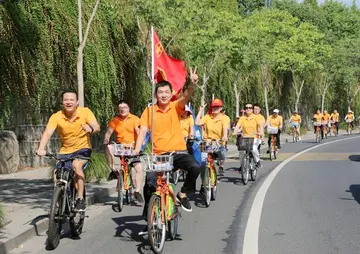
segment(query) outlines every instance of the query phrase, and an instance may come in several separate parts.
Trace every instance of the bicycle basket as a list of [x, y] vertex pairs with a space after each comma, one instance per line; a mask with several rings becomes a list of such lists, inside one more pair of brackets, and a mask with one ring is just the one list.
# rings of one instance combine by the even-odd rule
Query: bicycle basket
[[146, 172], [163, 172], [172, 171], [173, 167], [173, 157], [170, 155], [155, 155], [151, 156], [142, 156], [141, 159], [146, 165], [145, 170], [146, 168]]
[[267, 129], [267, 133], [270, 134], [278, 134], [278, 128], [276, 127], [272, 127], [268, 126]]
[[238, 148], [238, 151], [249, 151], [253, 150], [254, 142], [255, 139], [254, 138], [246, 137], [242, 137], [238, 136], [237, 138], [237, 142], [236, 144]]
[[127, 146], [123, 144], [112, 144], [115, 157], [116, 156], [127, 156], [132, 155], [132, 153], [134, 149], [132, 146]]
[[312, 124], [316, 127], [321, 126], [323, 124], [320, 122], [315, 122]]

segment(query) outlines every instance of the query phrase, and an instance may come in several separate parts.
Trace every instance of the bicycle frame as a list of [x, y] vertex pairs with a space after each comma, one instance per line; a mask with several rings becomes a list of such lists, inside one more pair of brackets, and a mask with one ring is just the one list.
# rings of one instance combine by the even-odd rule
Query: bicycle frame
[[214, 178], [214, 170], [216, 170], [215, 165], [215, 159], [212, 153], [208, 153], [208, 161], [209, 175], [211, 183], [211, 185], [212, 189], [215, 185], [215, 183], [216, 179], [212, 179]]
[[273, 151], [277, 151], [276, 140], [277, 139], [276, 134], [271, 134], [271, 147]]
[[[131, 177], [130, 168], [128, 163], [125, 158], [125, 156], [121, 156], [120, 167], [120, 169], [116, 171], [116, 173], [118, 177], [117, 181], [117, 185], [118, 187], [119, 177], [122, 171], [123, 173], [123, 178], [124, 186], [124, 190], [128, 190], [132, 187], [132, 181]], [[127, 178], [130, 178], [130, 184], [128, 184], [129, 179]]]

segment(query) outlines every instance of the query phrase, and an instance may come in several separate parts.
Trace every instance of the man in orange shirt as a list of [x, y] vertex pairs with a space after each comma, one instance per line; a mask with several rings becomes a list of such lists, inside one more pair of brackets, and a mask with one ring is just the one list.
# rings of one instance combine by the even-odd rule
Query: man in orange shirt
[[[116, 138], [116, 143], [121, 144], [132, 147], [134, 146], [139, 130], [140, 119], [136, 116], [130, 113], [130, 108], [128, 103], [124, 100], [119, 102], [118, 107], [118, 115], [116, 116], [109, 122], [107, 131], [104, 138], [104, 144], [107, 145], [105, 150], [107, 159], [110, 167], [114, 173], [114, 145], [110, 144], [109, 143], [111, 135], [115, 132]], [[136, 173], [135, 176], [134, 183], [136, 187], [134, 195], [136, 199], [140, 202], [144, 202], [141, 194], [141, 190], [143, 182], [143, 173], [139, 157], [138, 158], [131, 159], [129, 164], [134, 167]]]
[[[157, 84], [155, 89], [156, 103], [153, 108], [147, 106], [142, 115], [140, 121], [140, 129], [135, 148], [134, 155], [139, 153], [147, 131], [150, 128], [150, 137], [152, 138], [154, 154], [164, 154], [179, 151], [186, 151], [186, 146], [185, 141], [181, 130], [180, 119], [185, 110], [185, 106], [193, 93], [198, 81], [198, 77], [195, 70], [190, 69], [190, 85], [181, 98], [175, 101], [171, 102], [172, 92], [172, 88], [170, 83], [166, 81], [162, 81]], [[180, 191], [176, 196], [184, 210], [190, 212], [192, 209], [186, 194], [188, 192], [195, 191], [196, 180], [200, 172], [200, 166], [192, 156], [188, 154], [176, 154], [173, 159], [174, 171], [180, 168], [188, 172], [187, 177]], [[147, 174], [147, 178], [145, 182], [144, 190], [145, 204], [143, 214], [146, 219], [147, 208], [151, 195], [156, 189], [156, 177], [152, 174]], [[152, 126], [152, 115], [154, 118], [154, 126]], [[154, 108], [154, 114], [151, 113]]]
[[[61, 146], [59, 154], [59, 157], [66, 159], [78, 155], [85, 157], [90, 157], [91, 151], [90, 135], [99, 132], [100, 128], [93, 113], [87, 107], [78, 107], [78, 103], [77, 94], [74, 92], [64, 92], [62, 98], [63, 109], [52, 115], [41, 138], [38, 150], [36, 151], [37, 155], [42, 156], [46, 155], [45, 147], [56, 129], [58, 130], [61, 141]], [[74, 159], [72, 164], [65, 166], [73, 169], [75, 173], [75, 186], [77, 190], [77, 194], [76, 207], [78, 211], [85, 211], [86, 207], [83, 197], [84, 189], [84, 175], [83, 168], [87, 162], [87, 160]]]

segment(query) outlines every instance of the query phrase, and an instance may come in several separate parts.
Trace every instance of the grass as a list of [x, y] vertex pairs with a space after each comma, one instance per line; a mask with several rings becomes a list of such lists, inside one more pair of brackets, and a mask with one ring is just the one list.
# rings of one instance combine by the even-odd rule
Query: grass
[[1, 226], [4, 220], [5, 214], [5, 212], [2, 204], [0, 202], [0, 224]]
[[[300, 126], [300, 134], [301, 136], [306, 135], [307, 131], [307, 130], [304, 126]], [[293, 131], [293, 129], [291, 126], [286, 129], [286, 134], [291, 135], [292, 135]]]

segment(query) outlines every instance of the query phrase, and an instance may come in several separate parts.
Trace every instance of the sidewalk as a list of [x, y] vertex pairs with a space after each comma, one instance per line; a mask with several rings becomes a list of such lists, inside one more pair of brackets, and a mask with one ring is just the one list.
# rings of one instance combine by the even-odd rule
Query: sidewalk
[[[5, 206], [6, 216], [5, 220], [7, 223], [4, 227], [0, 228], [0, 254], [7, 253], [19, 246], [33, 237], [47, 230], [48, 215], [53, 189], [53, 183], [49, 176], [50, 167], [35, 169], [6, 175], [0, 175], [0, 201]], [[100, 184], [86, 184], [87, 200], [87, 206], [90, 206], [91, 204], [104, 202], [106, 198], [116, 192], [116, 180]], [[239, 155], [235, 144], [229, 144], [228, 149], [227, 158], [237, 158]], [[316, 139], [312, 131], [308, 131], [306, 135], [302, 136], [302, 140]], [[281, 137], [281, 143], [292, 142], [292, 136], [284, 134]]]
[[[47, 230], [48, 218], [53, 189], [53, 183], [49, 176], [50, 167], [31, 170], [5, 175], [0, 175], [0, 201], [4, 206], [6, 214], [4, 227], [0, 228], [0, 254], [7, 253], [38, 234]], [[86, 184], [87, 200], [87, 205], [89, 206], [94, 203], [101, 202], [107, 197], [116, 192], [116, 181], [114, 180], [109, 182], [101, 184]]]

